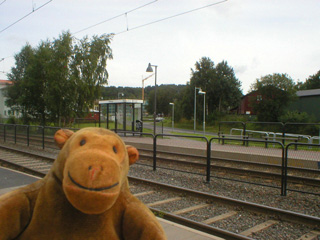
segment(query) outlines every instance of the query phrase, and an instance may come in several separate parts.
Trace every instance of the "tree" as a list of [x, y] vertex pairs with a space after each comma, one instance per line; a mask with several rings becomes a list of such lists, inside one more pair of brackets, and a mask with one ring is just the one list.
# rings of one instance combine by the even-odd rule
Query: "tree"
[[8, 87], [7, 95], [8, 99], [6, 103], [7, 105], [15, 107], [23, 112], [26, 118], [33, 116], [37, 118], [44, 125], [47, 111], [47, 105], [46, 92], [48, 85], [48, 78], [45, 76], [48, 72], [48, 63], [51, 59], [50, 43], [48, 41], [44, 42], [41, 42], [37, 49], [33, 49], [28, 43], [17, 56], [16, 54], [16, 67], [12, 69], [12, 73], [9, 74], [9, 78], [14, 84]]
[[78, 113], [85, 112], [88, 108], [92, 108], [95, 100], [101, 96], [100, 85], [107, 84], [108, 74], [106, 67], [107, 63], [107, 59], [112, 59], [112, 52], [109, 46], [110, 42], [110, 35], [103, 35], [99, 37], [94, 36], [92, 41], [90, 43], [87, 37], [81, 40], [80, 40], [79, 44], [76, 44], [73, 50], [73, 53], [70, 64], [70, 68], [71, 74], [70, 79], [74, 84], [77, 88], [77, 90], [74, 94], [74, 108]]
[[300, 83], [299, 90], [317, 89], [319, 89], [320, 87], [320, 69], [317, 73], [311, 76], [309, 76], [309, 77], [304, 83]]
[[[182, 85], [159, 85], [161, 86], [157, 86], [157, 114], [162, 113], [167, 116], [171, 110], [171, 108], [169, 104], [171, 102], [175, 102], [175, 100], [179, 97], [181, 90], [186, 86]], [[154, 87], [148, 87], [146, 88], [145, 89], [146, 98], [148, 101], [148, 106], [147, 104], [146, 109], [149, 113], [153, 113], [154, 109]]]
[[277, 122], [279, 121], [279, 117], [284, 113], [285, 108], [288, 104], [290, 98], [288, 92], [285, 91], [271, 85], [267, 85], [259, 88], [258, 92], [262, 98], [258, 101], [252, 101], [253, 107], [253, 111], [256, 113], [258, 121], [265, 122]]
[[[216, 69], [216, 79], [211, 86], [217, 88], [217, 91], [215, 91], [218, 95], [218, 109], [220, 113], [223, 109], [225, 111], [230, 109], [230, 108], [238, 106], [242, 93], [240, 89], [241, 85], [241, 82], [235, 77], [234, 70], [230, 67], [228, 65], [226, 61], [222, 61], [221, 63], [217, 64]], [[216, 106], [216, 104], [212, 105]]]
[[53, 41], [52, 48], [52, 67], [50, 73], [48, 77], [50, 78], [48, 89], [48, 98], [50, 109], [51, 114], [50, 115], [49, 121], [53, 122], [57, 120], [60, 127], [62, 116], [64, 120], [69, 119], [75, 116], [72, 102], [73, 96], [74, 87], [70, 79], [69, 74], [70, 76], [69, 65], [73, 51], [73, 47], [72, 38], [70, 33], [66, 32]]
[[291, 101], [295, 99], [295, 85], [292, 79], [286, 74], [276, 74], [264, 76], [257, 80], [251, 87], [252, 91], [256, 91], [260, 94], [258, 99], [251, 99], [251, 103], [253, 107], [253, 111], [257, 114], [258, 121], [269, 122], [277, 122]]
[[[12, 69], [11, 74], [9, 74], [9, 80], [13, 81], [14, 85], [7, 87], [5, 93], [7, 98], [6, 103], [12, 109], [19, 112], [24, 113], [27, 111], [27, 105], [24, 101], [28, 100], [26, 96], [28, 93], [27, 89], [26, 82], [20, 79], [27, 79], [30, 63], [34, 54], [34, 49], [28, 44], [21, 49], [21, 52], [15, 56], [16, 63], [16, 67]], [[25, 113], [23, 116], [27, 116]]]
[[287, 92], [291, 94], [295, 94], [296, 90], [295, 88], [295, 84], [293, 80], [288, 74], [283, 74], [276, 73], [272, 74], [271, 76], [271, 74], [264, 76], [259, 79], [256, 79], [256, 82], [251, 85], [251, 90], [257, 90], [264, 86], [268, 86], [270, 85]]
[[[181, 103], [181, 107], [183, 108], [184, 115], [187, 119], [191, 119], [193, 115], [193, 108], [189, 107], [194, 105], [194, 95], [195, 87], [199, 87], [206, 92], [207, 105], [207, 109], [210, 115], [214, 116], [216, 112], [228, 112], [232, 108], [237, 106], [242, 95], [240, 88], [242, 83], [235, 77], [234, 70], [230, 67], [226, 61], [222, 61], [215, 66], [213, 61], [207, 57], [202, 57], [199, 62], [196, 62], [195, 66], [195, 70], [191, 69], [191, 74], [190, 85], [187, 86], [188, 88], [185, 93], [186, 95], [184, 99]], [[201, 106], [203, 106], [203, 98], [197, 98], [197, 110]], [[201, 113], [200, 110], [197, 114], [197, 119], [201, 118]]]
[[94, 36], [91, 41], [86, 37], [75, 44], [69, 32], [65, 32], [52, 42], [48, 40], [40, 43], [38, 47], [33, 48], [28, 44], [15, 56], [16, 64], [12, 69], [8, 77], [14, 83], [7, 90], [7, 104], [21, 111], [26, 121], [32, 119], [45, 125], [47, 121], [54, 122], [60, 125], [62, 116], [66, 120], [71, 119], [76, 116], [83, 116], [89, 109], [93, 107], [94, 102], [100, 95], [100, 85], [107, 84], [108, 74], [106, 68], [107, 59], [112, 59], [112, 52], [109, 46], [112, 35]]
[[[102, 87], [101, 90], [101, 95], [103, 98], [104, 99], [108, 100], [121, 98], [132, 99], [141, 99], [142, 92], [141, 87], [134, 88], [130, 87], [119, 87], [109, 86], [107, 87]], [[120, 93], [123, 93], [124, 96], [120, 96]]]

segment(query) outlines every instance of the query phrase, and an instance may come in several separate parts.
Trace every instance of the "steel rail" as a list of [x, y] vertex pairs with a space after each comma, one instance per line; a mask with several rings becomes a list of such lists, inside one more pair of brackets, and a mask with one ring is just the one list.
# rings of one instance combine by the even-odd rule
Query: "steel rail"
[[[270, 164], [255, 162], [251, 162], [243, 160], [227, 159], [221, 158], [211, 157], [211, 161], [216, 161], [214, 160], [221, 161], [226, 161], [230, 163], [234, 163], [251, 165], [263, 167], [273, 168], [280, 169], [279, 171], [281, 171], [281, 166], [279, 165], [274, 164]], [[164, 154], [168, 154], [172, 155], [173, 154], [178, 156], [187, 157], [194, 157], [206, 160], [206, 157], [202, 156], [189, 154], [176, 153], [166, 152], [168, 151], [157, 150], [157, 153]], [[303, 169], [296, 167], [288, 166], [287, 168], [288, 172], [289, 170], [298, 171], [302, 171], [306, 173], [315, 174], [319, 174], [320, 170], [312, 169]], [[51, 137], [46, 136], [44, 137], [48, 140], [45, 140], [47, 144], [54, 145], [53, 138]], [[42, 142], [43, 141], [41, 136], [39, 134], [39, 137], [35, 136], [31, 137], [33, 141], [38, 141]], [[147, 149], [139, 148], [139, 151], [152, 152], [154, 151], [150, 149]], [[141, 152], [140, 156], [150, 157], [149, 155], [145, 155]], [[16, 138], [17, 137], [21, 134], [16, 134]], [[26, 137], [25, 136], [22, 133], [22, 137]], [[11, 137], [15, 138], [14, 135]], [[7, 133], [7, 137], [9, 136]], [[158, 156], [157, 159], [159, 158]]]
[[[320, 226], [320, 218], [312, 216], [302, 214], [290, 211], [257, 204], [244, 201], [216, 195], [171, 185], [162, 183], [155, 182], [151, 180], [129, 176], [128, 177], [131, 182], [138, 182], [150, 185], [156, 186], [173, 191], [177, 192], [181, 192], [189, 194], [199, 198], [209, 199], [219, 203], [226, 204], [232, 206], [239, 206], [253, 212], [258, 212], [270, 215], [276, 215], [280, 219], [292, 222], [314, 226]], [[172, 214], [154, 209], [151, 209], [156, 212], [158, 211], [158, 215], [162, 215], [165, 219], [185, 225], [202, 231], [211, 234], [229, 239], [253, 239], [248, 237], [217, 228], [201, 223]], [[45, 173], [42, 173], [37, 170], [31, 168], [27, 168], [18, 164], [14, 164], [17, 167], [24, 169], [28, 172], [32, 172], [41, 177], [45, 176]], [[33, 156], [43, 157], [36, 154], [29, 153], [19, 150], [19, 152]], [[17, 151], [17, 149], [11, 148], [8, 148], [13, 151]], [[53, 158], [44, 157], [47, 159], [52, 160]], [[8, 164], [12, 164], [14, 163], [9, 162]]]
[[[214, 164], [211, 164], [211, 169], [218, 169], [224, 171], [230, 171], [233, 173], [243, 173], [248, 174], [254, 176], [265, 177], [270, 179], [276, 178], [281, 180], [281, 174], [274, 173], [254, 170], [248, 169], [235, 168], [231, 167], [218, 165]], [[287, 178], [288, 182], [295, 183], [303, 183], [308, 184], [314, 186], [320, 186], [320, 180], [312, 178], [296, 176], [292, 175], [288, 175]], [[161, 161], [169, 161], [174, 162], [180, 164], [187, 164], [202, 167], [206, 167], [206, 163], [202, 163], [185, 160], [176, 160], [163, 157], [157, 157], [157, 160]], [[246, 164], [250, 164], [267, 167], [272, 166], [270, 167], [275, 167], [274, 165], [259, 163], [254, 163], [246, 161], [233, 160], [216, 158], [223, 161], [231, 161]], [[193, 157], [201, 158], [206, 159], [206, 157], [184, 154], [175, 153], [171, 153], [163, 151], [159, 151], [159, 153], [163, 153], [173, 155]], [[0, 147], [5, 149], [17, 151], [26, 154], [35, 155], [30, 153], [14, 148], [6, 146], [0, 146]], [[47, 160], [54, 161], [54, 158], [47, 157], [43, 155], [37, 155]], [[306, 172], [315, 173], [319, 173], [319, 170], [306, 169]], [[305, 169], [302, 170], [297, 168], [292, 168], [288, 167], [288, 170], [294, 170], [305, 171]], [[149, 155], [140, 154], [140, 158], [142, 157], [153, 158]], [[141, 149], [141, 151], [147, 151], [152, 152], [151, 150]], [[279, 165], [279, 169], [281, 168]], [[290, 190], [292, 189], [287, 189]]]
[[152, 212], [157, 216], [162, 216], [160, 217], [169, 221], [177, 223], [209, 234], [226, 239], [231, 240], [253, 240], [255, 239], [242, 235], [238, 234], [225, 230], [218, 228], [205, 224], [188, 219], [183, 217], [166, 212], [161, 211], [151, 207], [149, 207]]
[[[221, 237], [226, 239], [235, 240], [253, 240], [253, 238], [248, 237], [215, 227], [205, 224], [188, 219], [183, 217], [166, 212], [158, 210], [155, 208], [149, 207], [152, 212], [154, 212], [155, 215], [167, 220], [198, 230], [212, 235]], [[42, 178], [46, 176], [46, 174], [37, 170], [31, 168], [7, 161], [1, 158], [0, 157], [0, 162], [4, 162], [9, 165], [19, 169], [21, 172], [21, 169], [28, 173]], [[25, 152], [18, 150], [16, 151], [20, 153], [25, 153]], [[30, 153], [26, 153], [29, 155], [34, 155], [38, 156], [38, 155]], [[129, 180], [133, 177], [128, 176]], [[17, 149], [10, 149], [14, 151]]]
[[133, 181], [137, 181], [150, 184], [169, 189], [173, 191], [178, 191], [199, 197], [210, 199], [224, 204], [228, 204], [234, 206], [239, 206], [244, 207], [252, 211], [258, 212], [266, 214], [274, 214], [281, 217], [282, 220], [304, 224], [312, 225], [312, 226], [316, 225], [320, 225], [320, 218], [308, 215], [298, 213], [291, 211], [271, 207], [264, 205], [257, 204], [231, 198], [203, 192], [185, 188], [157, 182], [141, 178], [133, 177], [129, 176], [128, 178]]
[[[236, 174], [243, 173], [254, 176], [265, 177], [269, 179], [272, 178], [276, 178], [281, 180], [282, 176], [281, 173], [276, 173], [261, 171], [249, 169], [233, 168], [235, 167], [224, 166], [213, 164], [211, 164], [211, 170], [216, 170], [216, 169], [224, 171], [228, 171], [233, 173]], [[315, 179], [306, 177], [302, 177], [298, 176], [288, 175], [287, 178], [288, 182], [296, 182], [301, 183], [301, 182], [312, 185], [319, 186], [320, 186], [320, 179]], [[199, 167], [205, 168], [207, 164], [203, 163], [196, 162], [185, 160], [180, 160], [172, 159], [161, 157], [157, 157], [157, 161], [172, 162], [179, 164], [192, 165]], [[151, 156], [140, 154], [140, 158], [144, 157], [148, 158], [152, 158], [152, 156]], [[319, 171], [311, 171], [314, 173], [319, 173]], [[264, 164], [265, 166], [269, 166], [268, 164]], [[281, 169], [281, 167], [279, 167], [279, 172]]]
[[[280, 172], [281, 170], [281, 165], [261, 163], [259, 162], [252, 162], [244, 160], [239, 160], [223, 158], [219, 157], [220, 158], [215, 157], [211, 157], [211, 161], [224, 161], [229, 163], [244, 164], [257, 166], [262, 167], [274, 168], [279, 169]], [[189, 154], [175, 153], [159, 150], [156, 151], [160, 154], [164, 154], [173, 155], [184, 157], [189, 157], [206, 160], [206, 157], [197, 155]], [[298, 171], [302, 171], [308, 173], [315, 174], [319, 174], [320, 170], [312, 169], [304, 169], [296, 167], [288, 166], [288, 170]], [[148, 149], [139, 148], [139, 151], [152, 152], [152, 150]], [[152, 156], [141, 153], [140, 156], [151, 157], [153, 157]], [[157, 157], [157, 159], [159, 158], [163, 158], [161, 157]]]

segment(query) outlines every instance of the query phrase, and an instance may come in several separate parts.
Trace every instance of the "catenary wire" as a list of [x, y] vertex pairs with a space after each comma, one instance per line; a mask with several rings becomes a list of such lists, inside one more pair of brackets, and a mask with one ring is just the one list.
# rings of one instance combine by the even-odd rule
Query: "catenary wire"
[[[118, 35], [126, 32], [140, 28], [157, 23], [163, 21], [173, 18], [183, 15], [200, 10], [206, 8], [223, 3], [229, 0], [224, 0], [222, 1], [221, 1], [210, 4], [197, 8], [193, 9], [180, 13], [164, 18], [157, 20], [144, 24], [134, 27], [130, 29], [128, 27], [128, 22], [127, 25], [127, 30], [122, 31], [115, 34], [113, 35]], [[126, 12], [113, 17], [103, 21], [90, 26], [71, 34], [73, 35], [94, 27], [103, 23], [107, 22], [124, 15], [127, 17], [128, 13], [132, 12], [158, 1], [159, 0], [154, 0], [156, 1], [153, 1], [133, 9]], [[51, 0], [36, 9], [32, 12], [17, 21], [1, 31], [0, 30], [0, 34], [2, 32], [13, 25], [29, 15], [35, 11], [41, 8], [49, 3], [54, 0]]]
[[112, 20], [122, 16], [124, 15], [127, 16], [127, 14], [142, 8], [154, 3], [158, 1], [159, 0], [155, 0], [153, 1], [148, 3], [133, 9], [121, 14], [115, 16], [100, 22], [92, 25], [90, 26], [73, 33], [71, 34], [74, 35], [84, 31], [99, 25]]
[[134, 27], [130, 29], [125, 30], [114, 34], [114, 35], [118, 35], [126, 32], [140, 28], [157, 23], [163, 21], [173, 18], [183, 15], [200, 10], [206, 8], [223, 3], [229, 0], [224, 0], [219, 2], [214, 3], [204, 6], [187, 11], [177, 14], [164, 18], [157, 20], [144, 24]]
[[17, 23], [21, 21], [25, 18], [27, 17], [36, 11], [40, 9], [51, 2], [52, 1], [54, 0], [51, 0], [45, 3], [39, 7], [35, 9], [34, 9], [29, 13], [16, 21], [0, 31], [1, 34], [3, 32]]

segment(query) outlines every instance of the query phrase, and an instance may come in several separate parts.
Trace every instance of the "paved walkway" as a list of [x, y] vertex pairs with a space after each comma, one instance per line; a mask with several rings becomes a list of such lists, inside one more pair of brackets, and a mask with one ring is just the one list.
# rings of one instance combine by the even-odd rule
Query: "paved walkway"
[[[214, 158], [222, 158], [247, 161], [253, 161], [263, 163], [282, 165], [282, 154], [283, 152], [281, 148], [275, 148], [273, 143], [268, 143], [270, 147], [266, 148], [262, 142], [263, 146], [253, 146], [252, 142], [247, 146], [242, 146], [243, 140], [236, 140], [231, 144], [225, 144], [223, 145], [216, 142], [212, 142], [211, 147], [211, 156]], [[174, 153], [182, 153], [206, 157], [206, 153], [207, 145], [206, 141], [200, 141], [192, 138], [180, 137], [171, 137], [165, 136], [163, 137], [157, 137], [157, 149]], [[316, 169], [320, 169], [320, 151], [300, 150], [295, 150], [293, 145], [288, 152], [288, 166]], [[122, 136], [122, 138], [128, 145], [132, 145], [138, 148], [146, 148], [152, 150], [153, 148], [153, 138], [147, 137], [125, 136], [127, 137]]]
[[[242, 140], [238, 140], [233, 143], [240, 143], [236, 145], [234, 144], [226, 144], [224, 145], [216, 143], [212, 143], [211, 147], [212, 151], [218, 151], [231, 152], [252, 154], [259, 155], [264, 155], [280, 157], [282, 156], [282, 149], [273, 148], [273, 143], [269, 143], [270, 147], [269, 148], [254, 146], [250, 146], [250, 142], [248, 147], [242, 146]], [[157, 146], [177, 147], [182, 148], [186, 148], [194, 150], [206, 150], [206, 141], [201, 141], [195, 140], [191, 138], [181, 137], [169, 137], [171, 138], [165, 136], [164, 138], [158, 137], [157, 140]], [[294, 150], [294, 145], [289, 150], [289, 157], [292, 158], [305, 159], [319, 161], [320, 159], [320, 151]], [[126, 142], [134, 144], [134, 143], [153, 144], [152, 138], [144, 137], [129, 137], [131, 136], [123, 137], [122, 135], [122, 139]]]

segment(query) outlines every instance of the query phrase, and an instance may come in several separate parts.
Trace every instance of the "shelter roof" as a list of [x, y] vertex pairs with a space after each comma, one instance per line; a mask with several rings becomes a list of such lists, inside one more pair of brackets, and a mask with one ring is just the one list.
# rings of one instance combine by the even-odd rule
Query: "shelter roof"
[[112, 100], [103, 100], [99, 101], [99, 104], [116, 104], [120, 103], [118, 104], [125, 103], [135, 103], [139, 104], [138, 103], [142, 104], [143, 102], [143, 100], [139, 99], [114, 99]]

